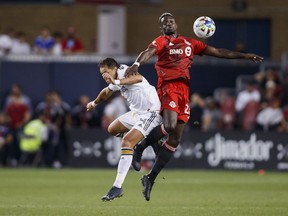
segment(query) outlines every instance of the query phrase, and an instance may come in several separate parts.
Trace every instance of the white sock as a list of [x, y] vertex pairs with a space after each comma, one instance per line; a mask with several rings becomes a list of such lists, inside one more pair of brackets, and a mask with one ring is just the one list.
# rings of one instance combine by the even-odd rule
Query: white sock
[[114, 186], [118, 188], [122, 188], [122, 185], [129, 170], [132, 162], [133, 155], [129, 155], [131, 154], [127, 155], [121, 155], [118, 165], [117, 174], [115, 181], [113, 185]]

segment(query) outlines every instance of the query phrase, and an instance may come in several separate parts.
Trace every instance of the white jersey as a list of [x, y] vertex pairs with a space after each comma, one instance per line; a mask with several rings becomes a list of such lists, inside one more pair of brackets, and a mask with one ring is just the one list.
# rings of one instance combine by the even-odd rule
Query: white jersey
[[[129, 104], [129, 108], [133, 111], [137, 112], [156, 111], [160, 111], [161, 104], [156, 90], [154, 86], [150, 85], [148, 81], [143, 77], [143, 78], [142, 82], [130, 85], [117, 85], [109, 84], [108, 88], [113, 91], [120, 91], [122, 96], [126, 99]], [[128, 67], [127, 65], [121, 65], [117, 71], [117, 79], [123, 79], [126, 71]]]

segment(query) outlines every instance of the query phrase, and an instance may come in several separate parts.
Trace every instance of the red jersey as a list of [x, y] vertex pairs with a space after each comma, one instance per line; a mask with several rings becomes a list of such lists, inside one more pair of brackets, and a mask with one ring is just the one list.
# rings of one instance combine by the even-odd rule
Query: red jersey
[[206, 47], [206, 45], [199, 41], [192, 38], [182, 37], [184, 36], [179, 36], [176, 38], [166, 35], [162, 35], [155, 39], [148, 47], [157, 47], [156, 55], [159, 56], [155, 66], [157, 72], [158, 78], [158, 87], [162, 82], [164, 80], [172, 80], [182, 78], [186, 79], [189, 83], [190, 77], [189, 69], [193, 61], [193, 56], [198, 55], [202, 53]]

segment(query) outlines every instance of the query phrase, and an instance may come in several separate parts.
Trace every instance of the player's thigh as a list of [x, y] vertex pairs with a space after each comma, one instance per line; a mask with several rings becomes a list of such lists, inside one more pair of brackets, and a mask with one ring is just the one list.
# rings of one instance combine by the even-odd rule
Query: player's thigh
[[180, 121], [178, 121], [178, 123], [174, 131], [170, 134], [169, 133], [169, 137], [167, 141], [171, 146], [176, 147], [180, 144], [181, 140], [185, 127], [186, 124], [184, 122]]
[[130, 111], [122, 115], [112, 122], [108, 128], [108, 132], [111, 134], [116, 135], [119, 133], [123, 133], [128, 131], [132, 129], [132, 128], [136, 123], [138, 120], [138, 115], [136, 112]]
[[122, 147], [128, 147], [132, 148], [144, 138], [148, 136], [149, 134], [154, 128], [162, 123], [162, 117], [159, 112], [151, 111], [152, 112], [143, 113], [138, 115], [138, 120], [133, 127], [123, 138], [122, 143]]
[[134, 128], [141, 132], [144, 136], [145, 137], [147, 137], [152, 130], [157, 126], [161, 124], [163, 120], [162, 117], [159, 112], [151, 111], [150, 112], [139, 114], [137, 123], [132, 127]]
[[110, 134], [115, 136], [116, 134], [123, 133], [129, 131], [129, 128], [128, 128], [119, 121], [119, 119], [115, 119], [109, 126], [108, 129], [108, 133], [110, 133]]
[[128, 131], [134, 126], [138, 119], [138, 117], [137, 113], [130, 111], [122, 115], [115, 120], [110, 124], [108, 128], [108, 132], [115, 135], [118, 133], [122, 133]]
[[168, 133], [172, 133], [175, 129], [177, 125], [178, 119], [178, 113], [172, 110], [168, 109], [164, 109], [162, 113], [163, 117], [163, 124], [165, 129]]

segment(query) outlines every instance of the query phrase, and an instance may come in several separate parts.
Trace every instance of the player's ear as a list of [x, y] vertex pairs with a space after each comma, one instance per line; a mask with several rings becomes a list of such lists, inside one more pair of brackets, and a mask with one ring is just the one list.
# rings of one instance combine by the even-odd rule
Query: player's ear
[[163, 30], [161, 26], [159, 27], [160, 29], [160, 31], [163, 35]]

